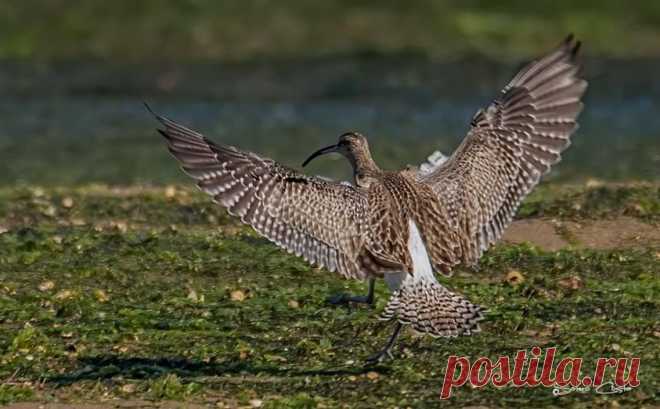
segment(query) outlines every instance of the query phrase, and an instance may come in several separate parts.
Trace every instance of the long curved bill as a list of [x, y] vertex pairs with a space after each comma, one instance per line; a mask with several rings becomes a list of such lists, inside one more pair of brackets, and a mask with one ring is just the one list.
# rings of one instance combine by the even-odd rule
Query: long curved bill
[[317, 157], [322, 155], [331, 153], [336, 152], [338, 152], [338, 147], [337, 145], [333, 145], [320, 149], [312, 154], [303, 162], [302, 167], [304, 167], [310, 162]]

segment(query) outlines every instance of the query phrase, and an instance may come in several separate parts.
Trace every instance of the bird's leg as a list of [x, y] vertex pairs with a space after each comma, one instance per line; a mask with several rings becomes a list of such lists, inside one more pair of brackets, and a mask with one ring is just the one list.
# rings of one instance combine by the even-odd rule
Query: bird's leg
[[333, 305], [343, 305], [351, 303], [363, 303], [371, 306], [374, 302], [374, 298], [375, 278], [369, 278], [369, 287], [368, 292], [366, 296], [360, 296], [350, 295], [345, 293], [341, 293], [328, 297], [327, 301]]
[[391, 349], [399, 335], [403, 326], [400, 322], [397, 322], [393, 333], [383, 349], [382, 350], [366, 359], [367, 365], [374, 364], [379, 362], [387, 358], [394, 359], [391, 353]]

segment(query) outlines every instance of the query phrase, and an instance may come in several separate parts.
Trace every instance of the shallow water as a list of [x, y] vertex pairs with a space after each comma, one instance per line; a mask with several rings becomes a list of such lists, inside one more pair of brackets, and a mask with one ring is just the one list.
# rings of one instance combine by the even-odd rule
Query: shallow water
[[[147, 100], [157, 112], [204, 132], [214, 140], [249, 148], [296, 167], [310, 152], [334, 142], [338, 134], [353, 129], [368, 135], [376, 160], [388, 169], [418, 162], [437, 148], [449, 154], [463, 138], [470, 119], [478, 108], [485, 105], [509, 78], [516, 68], [484, 60], [441, 63], [413, 57], [405, 58], [368, 57], [226, 65], [217, 64], [129, 66], [115, 66], [98, 63], [64, 63], [45, 65], [6, 62], [0, 71], [0, 184], [29, 183], [45, 184], [112, 183], [164, 183], [185, 181], [154, 130], [157, 124], [141, 104]], [[580, 128], [562, 162], [546, 178], [559, 181], [577, 181], [593, 178], [608, 180], [660, 180], [660, 85], [653, 74], [660, 69], [660, 61], [592, 61], [587, 61], [586, 75], [591, 83]], [[310, 166], [310, 172], [339, 177], [347, 176], [347, 166], [336, 158], [328, 157]]]

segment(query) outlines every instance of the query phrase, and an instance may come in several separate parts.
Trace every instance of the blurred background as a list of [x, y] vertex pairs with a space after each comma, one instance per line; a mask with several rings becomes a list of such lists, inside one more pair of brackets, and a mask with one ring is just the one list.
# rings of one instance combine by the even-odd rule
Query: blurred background
[[[131, 1], [0, 0], [0, 185], [28, 184], [73, 185], [89, 183], [128, 184], [137, 183], [162, 184], [186, 182], [154, 129], [157, 124], [141, 104], [146, 100], [158, 112], [205, 133], [214, 140], [254, 150], [295, 167], [311, 152], [333, 142], [343, 131], [356, 130], [369, 136], [376, 160], [389, 169], [419, 162], [436, 149], [450, 154], [464, 136], [470, 119], [478, 108], [487, 104], [523, 63], [552, 49], [571, 31], [583, 42], [585, 72], [590, 84], [580, 128], [561, 166], [555, 167], [548, 179], [558, 182], [660, 180], [660, 2], [607, 0], [479, 1], [443, 1], [327, 0], [322, 2], [258, 0], [224, 1], [205, 0]], [[347, 175], [347, 165], [331, 158], [315, 163], [310, 171], [338, 177]]]

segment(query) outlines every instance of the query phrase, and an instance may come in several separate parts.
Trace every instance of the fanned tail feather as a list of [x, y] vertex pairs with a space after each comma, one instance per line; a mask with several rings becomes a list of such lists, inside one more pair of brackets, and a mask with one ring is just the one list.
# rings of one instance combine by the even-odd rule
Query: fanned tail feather
[[473, 304], [464, 297], [451, 292], [437, 282], [419, 281], [415, 283], [412, 276], [407, 276], [400, 288], [393, 293], [386, 307], [380, 316], [380, 320], [389, 320], [396, 318], [401, 323], [410, 325], [417, 331], [436, 337], [455, 337], [461, 335], [470, 335], [480, 331], [478, 322], [483, 319], [483, 309], [479, 306]]
[[440, 284], [433, 273], [426, 249], [418, 228], [414, 220], [409, 219], [409, 231], [408, 248], [412, 261], [412, 273], [405, 276], [393, 293], [386, 307], [380, 317], [381, 320], [389, 320], [396, 317], [400, 323], [410, 325], [417, 331], [429, 334], [435, 337], [455, 337], [459, 335], [469, 335], [480, 331], [478, 323], [483, 317], [481, 307], [473, 304], [464, 297], [451, 292]]

